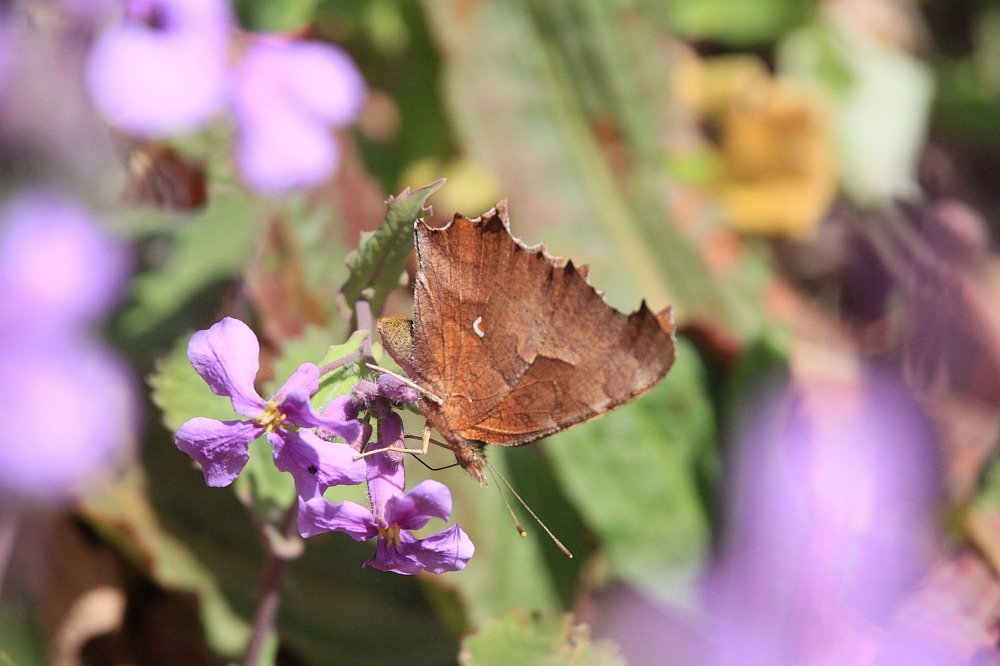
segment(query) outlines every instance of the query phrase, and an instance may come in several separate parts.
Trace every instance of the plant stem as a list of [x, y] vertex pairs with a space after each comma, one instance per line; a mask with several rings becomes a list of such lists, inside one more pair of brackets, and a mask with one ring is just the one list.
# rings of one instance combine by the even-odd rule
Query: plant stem
[[267, 641], [275, 632], [276, 619], [281, 599], [281, 592], [288, 561], [297, 557], [302, 549], [290, 549], [285, 544], [296, 538], [296, 531], [298, 504], [296, 499], [287, 513], [279, 536], [267, 533], [267, 525], [263, 529], [266, 542], [268, 546], [268, 553], [263, 572], [261, 587], [261, 595], [258, 601], [251, 629], [251, 636], [242, 662], [243, 666], [260, 666]]

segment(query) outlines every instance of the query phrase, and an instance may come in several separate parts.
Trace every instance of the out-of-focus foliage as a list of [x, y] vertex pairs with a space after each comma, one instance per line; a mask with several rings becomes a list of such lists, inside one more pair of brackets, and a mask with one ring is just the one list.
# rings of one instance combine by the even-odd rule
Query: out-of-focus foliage
[[[279, 663], [644, 663], [696, 656], [714, 664], [741, 653], [791, 665], [796, 649], [827, 663], [904, 663], [916, 653], [936, 664], [987, 663], [996, 658], [1000, 555], [996, 453], [1000, 432], [1000, 268], [996, 253], [1000, 216], [1000, 9], [993, 3], [893, 0], [480, 0], [237, 0], [240, 27], [333, 42], [352, 54], [369, 87], [357, 126], [337, 132], [341, 168], [330, 180], [304, 193], [263, 198], [240, 186], [229, 145], [238, 129], [224, 117], [194, 135], [140, 143], [57, 118], [49, 105], [0, 107], [2, 147], [29, 158], [0, 161], [3, 192], [41, 172], [89, 201], [138, 252], [134, 276], [105, 332], [145, 379], [148, 414], [135, 462], [84, 496], [72, 514], [24, 514], [13, 528], [0, 514], [0, 535], [20, 533], [0, 600], [0, 654], [32, 664], [60, 649], [112, 663], [137, 659], [136, 645], [172, 663], [223, 663], [240, 655], [252, 620], [267, 542], [290, 556], [276, 635]], [[590, 280], [620, 311], [671, 306], [679, 327], [677, 363], [659, 387], [609, 415], [531, 446], [486, 451], [496, 469], [575, 557], [564, 557], [498, 478], [482, 489], [460, 469], [429, 470], [407, 459], [408, 486], [430, 477], [450, 486], [457, 521], [477, 547], [462, 572], [406, 577], [361, 568], [375, 546], [332, 533], [304, 541], [281, 536], [295, 490], [263, 441], [252, 443], [246, 473], [229, 489], [205, 488], [200, 471], [173, 445], [173, 432], [190, 417], [236, 418], [227, 400], [212, 394], [185, 357], [190, 334], [228, 315], [247, 321], [262, 341], [259, 393], [267, 396], [303, 362], [332, 363], [373, 346], [377, 362], [390, 365], [358, 300], [378, 314], [408, 315], [413, 221], [443, 224], [456, 212], [475, 217], [506, 197], [514, 236], [590, 267]], [[316, 405], [345, 393], [367, 370], [352, 361], [324, 379]], [[785, 636], [741, 617], [790, 619], [815, 631]], [[366, 502], [360, 487], [329, 489], [328, 499]], [[883, 570], [842, 567], [888, 551]], [[83, 49], [88, 27], [48, 46]], [[454, 458], [432, 446], [427, 465], [446, 468]], [[54, 7], [37, 24], [61, 37]], [[508, 498], [527, 536], [520, 537], [500, 492]], [[418, 436], [424, 421], [412, 412], [405, 431]], [[0, 42], [0, 98], [9, 59]], [[82, 399], [101, 410], [101, 386]]]

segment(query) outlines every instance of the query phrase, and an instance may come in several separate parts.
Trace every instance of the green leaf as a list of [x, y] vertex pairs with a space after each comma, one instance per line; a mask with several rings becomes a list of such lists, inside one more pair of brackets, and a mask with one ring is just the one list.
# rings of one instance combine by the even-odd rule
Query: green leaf
[[[763, 323], [761, 302], [771, 272], [764, 262], [748, 251], [723, 269], [708, 264], [705, 249], [725, 223], [706, 206], [696, 218], [673, 223], [677, 193], [665, 172], [670, 144], [689, 143], [694, 128], [680, 126], [672, 110], [671, 54], [663, 48], [662, 36], [670, 29], [661, 12], [648, 3], [626, 10], [617, 2], [554, 3], [550, 2], [464, 3], [457, 0], [426, 0], [421, 4], [444, 57], [443, 88], [458, 139], [470, 158], [492, 170], [509, 202], [513, 231], [531, 244], [544, 239], [530, 236], [528, 225], [544, 230], [548, 251], [591, 266], [591, 278], [615, 307], [633, 309], [640, 293], [656, 309], [672, 303], [681, 319], [702, 318], [719, 323], [741, 338], [753, 335]], [[468, 35], [489, 35], [489, 48]]]
[[120, 325], [125, 336], [136, 337], [151, 331], [212, 282], [232, 278], [240, 272], [256, 243], [265, 219], [261, 203], [251, 198], [238, 195], [212, 197], [212, 203], [205, 211], [185, 221], [174, 234], [172, 247], [166, 261], [157, 268], [141, 274], [135, 279], [131, 305], [122, 315]]
[[244, 25], [249, 29], [265, 32], [290, 33], [304, 30], [311, 24], [315, 10], [319, 4], [319, 0], [283, 0], [279, 1], [269, 0], [242, 0], [236, 4]]
[[775, 40], [784, 32], [806, 18], [811, 10], [810, 3], [804, 3], [799, 0], [673, 0], [663, 5], [667, 9], [670, 23], [677, 32], [683, 36], [696, 39], [709, 39], [734, 45], [747, 46], [767, 43]]
[[377, 316], [381, 312], [386, 298], [398, 286], [408, 257], [413, 248], [413, 224], [422, 215], [427, 200], [445, 181], [439, 180], [411, 192], [408, 188], [388, 202], [386, 215], [381, 226], [374, 232], [364, 237], [356, 250], [346, 258], [350, 274], [341, 291], [347, 304], [352, 307], [355, 302], [363, 298], [371, 304], [373, 314]]
[[[518, 607], [549, 609], [562, 609], [558, 593], [547, 564], [547, 551], [561, 557], [540, 528], [526, 522], [527, 536], [522, 538], [516, 530], [496, 488], [479, 486], [468, 474], [456, 467], [453, 471], [433, 473], [428, 477], [427, 471], [410, 462], [407, 467], [408, 485], [415, 485], [421, 478], [434, 478], [448, 485], [453, 497], [454, 512], [452, 517], [469, 535], [476, 549], [475, 554], [463, 571], [447, 574], [443, 583], [456, 589], [465, 603], [468, 617], [473, 626], [497, 615]], [[509, 475], [506, 452], [493, 447], [488, 452], [492, 464], [505, 476]], [[433, 455], [428, 462], [433, 465], [450, 464]], [[526, 453], [518, 450], [514, 455]]]
[[704, 371], [694, 347], [682, 339], [678, 341], [678, 359], [662, 383], [650, 393], [631, 404], [587, 424], [558, 435], [545, 448], [568, 495], [587, 524], [600, 537], [612, 574], [662, 600], [683, 603], [690, 602], [694, 583], [708, 553], [711, 538], [707, 511], [701, 489], [715, 466], [715, 423], [710, 401], [706, 393]]
[[624, 666], [625, 661], [611, 640], [592, 641], [587, 626], [573, 623], [572, 616], [538, 612], [530, 613], [522, 609], [513, 611], [498, 619], [488, 622], [477, 633], [463, 640], [460, 663], [466, 666], [505, 666], [509, 664], [546, 666], [551, 665], [572, 664], [578, 666]]

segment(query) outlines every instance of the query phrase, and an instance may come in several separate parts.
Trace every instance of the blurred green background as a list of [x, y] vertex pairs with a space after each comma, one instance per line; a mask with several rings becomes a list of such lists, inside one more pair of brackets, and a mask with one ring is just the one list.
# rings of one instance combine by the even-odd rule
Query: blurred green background
[[[248, 320], [264, 340], [265, 366], [286, 367], [318, 358], [352, 332], [339, 292], [349, 274], [343, 259], [384, 218], [386, 197], [448, 179], [428, 200], [431, 222], [441, 225], [456, 212], [475, 217], [506, 197], [515, 236], [591, 267], [590, 280], [621, 311], [672, 306], [681, 331], [677, 365], [653, 392], [612, 414], [524, 449], [488, 452], [517, 490], [576, 556], [566, 560], [529, 519], [520, 539], [494, 489], [481, 489], [459, 469], [433, 473], [411, 463], [409, 486], [428, 476], [447, 482], [455, 497], [455, 518], [478, 548], [467, 569], [451, 575], [404, 577], [361, 568], [372, 548], [335, 533], [312, 539], [289, 573], [280, 614], [279, 663], [455, 663], [544, 663], [621, 663], [619, 647], [600, 638], [602, 601], [625, 589], [683, 619], [698, 615], [697, 583], [720, 541], [727, 444], [739, 427], [739, 406], [774, 375], [825, 376], [873, 357], [899, 364], [910, 352], [906, 336], [882, 336], [872, 350], [873, 323], [916, 316], [909, 301], [869, 319], [844, 304], [843, 225], [885, 252], [869, 260], [894, 270], [911, 259], [898, 245], [900, 209], [912, 216], [943, 200], [961, 201], [988, 239], [996, 238], [1000, 164], [1000, 2], [793, 0], [425, 0], [241, 0], [235, 4], [245, 29], [291, 32], [340, 44], [354, 56], [371, 88], [359, 125], [342, 135], [343, 163], [334, 181], [304, 196], [262, 202], [234, 184], [221, 128], [167, 145], [136, 145], [133, 150], [177, 162], [185, 178], [204, 179], [207, 197], [196, 206], [176, 206], [156, 181], [131, 182], [139, 194], [116, 214], [118, 227], [135, 238], [143, 254], [130, 299], [108, 330], [152, 387], [141, 461], [122, 481], [52, 527], [65, 559], [43, 594], [13, 602], [0, 614], [0, 641], [13, 663], [33, 663], [66, 622], [74, 600], [101, 584], [123, 591], [129, 608], [123, 627], [86, 643], [96, 664], [121, 641], [142, 644], [166, 663], [223, 663], [239, 654], [255, 601], [264, 552], [253, 516], [277, 516], [288, 487], [262, 473], [231, 491], [207, 488], [188, 458], [174, 448], [171, 430], [193, 415], [226, 416], [185, 362], [188, 335], [229, 313]], [[989, 365], [984, 378], [957, 372], [931, 403], [931, 414], [944, 436], [951, 530], [957, 543], [973, 543], [988, 563], [998, 564], [989, 468], [995, 442], [996, 376]], [[983, 303], [997, 303], [996, 259], [987, 240], [968, 282]], [[983, 325], [970, 350], [996, 350], [999, 331]], [[408, 290], [387, 293], [386, 314], [408, 314]], [[165, 169], [158, 175], [176, 189], [190, 183]], [[953, 273], [968, 267], [952, 255], [941, 255]], [[447, 453], [431, 451], [430, 464], [449, 464]], [[418, 433], [423, 422], [411, 414], [407, 431]], [[933, 238], [921, 240], [931, 254], [942, 250]], [[328, 494], [360, 500], [359, 489]]]

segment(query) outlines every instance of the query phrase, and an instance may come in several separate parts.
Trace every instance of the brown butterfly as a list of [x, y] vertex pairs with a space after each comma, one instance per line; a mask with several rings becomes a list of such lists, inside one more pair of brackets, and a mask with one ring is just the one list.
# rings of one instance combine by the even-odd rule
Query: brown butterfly
[[526, 246], [510, 234], [505, 200], [479, 218], [469, 219], [457, 213], [449, 225], [435, 230], [419, 220], [415, 226], [415, 243], [418, 257], [413, 320], [392, 317], [379, 319], [378, 326], [387, 351], [416, 384], [442, 401], [421, 397], [419, 406], [430, 425], [437, 429], [461, 466], [485, 486], [483, 445], [520, 446], [599, 416], [647, 392], [663, 378], [675, 359], [674, 327], [669, 307], [654, 315], [643, 302], [637, 311], [627, 316], [612, 308], [588, 282], [586, 267], [576, 268], [571, 261], [549, 256], [542, 245]]

